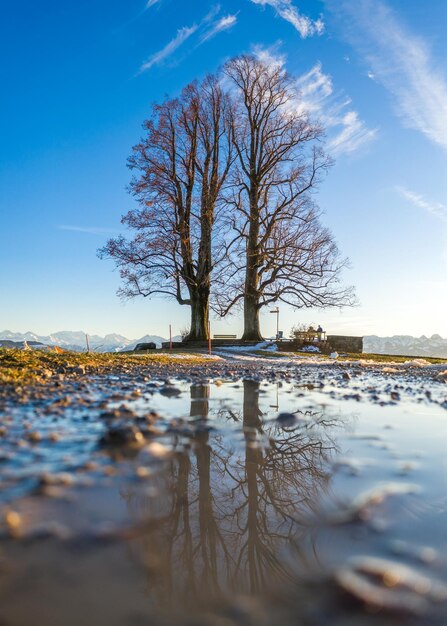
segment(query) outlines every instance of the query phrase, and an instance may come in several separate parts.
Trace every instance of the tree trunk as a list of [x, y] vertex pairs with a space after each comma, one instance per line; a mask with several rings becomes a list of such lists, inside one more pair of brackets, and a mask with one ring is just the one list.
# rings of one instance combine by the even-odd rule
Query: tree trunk
[[191, 321], [189, 334], [187, 336], [184, 341], [207, 341], [209, 336], [208, 331], [209, 301], [209, 288], [191, 291]]
[[263, 338], [260, 331], [259, 310], [258, 302], [256, 297], [249, 293], [246, 293], [244, 297], [244, 332], [241, 340], [254, 341], [262, 341]]
[[244, 332], [242, 338], [244, 340], [262, 341], [262, 336], [260, 331], [259, 314], [259, 295], [258, 288], [259, 278], [258, 274], [259, 264], [259, 251], [258, 247], [259, 233], [259, 216], [257, 196], [256, 191], [252, 191], [250, 195], [250, 218], [249, 235], [247, 244], [246, 259], [246, 271], [244, 301]]

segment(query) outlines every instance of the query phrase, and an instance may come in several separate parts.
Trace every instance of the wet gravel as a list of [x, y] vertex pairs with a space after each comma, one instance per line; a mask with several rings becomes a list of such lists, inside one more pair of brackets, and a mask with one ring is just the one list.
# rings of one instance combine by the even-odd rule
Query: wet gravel
[[[101, 375], [83, 370], [49, 374], [44, 385], [2, 389], [0, 396], [0, 624], [13, 624], [130, 624], [154, 623], [167, 624], [410, 624], [445, 624], [446, 566], [440, 554], [447, 541], [438, 521], [430, 519], [415, 538], [406, 527], [409, 520], [423, 517], [431, 499], [418, 499], [431, 478], [424, 474], [430, 449], [415, 450], [396, 436], [402, 426], [391, 417], [403, 413], [447, 418], [447, 378], [443, 366], [308, 362], [283, 358], [271, 363], [267, 359], [211, 360], [205, 365], [125, 365]], [[188, 507], [198, 505], [197, 517], [187, 522], [207, 531], [198, 551], [216, 541], [214, 555], [202, 561], [192, 579], [185, 575], [175, 592], [177, 571], [194, 569], [194, 552], [166, 575], [164, 562], [187, 527], [185, 493], [180, 494], [182, 472], [194, 459], [196, 475], [188, 469]], [[257, 534], [265, 520], [275, 519], [274, 526], [265, 526], [265, 540], [252, 548], [261, 551], [255, 568], [248, 559], [245, 574], [241, 569], [245, 555], [234, 572], [228, 564], [240, 546], [233, 543], [236, 530], [249, 523], [250, 516], [229, 520], [228, 504], [241, 498], [234, 510], [249, 510], [252, 485], [257, 484], [255, 502], [266, 501], [266, 510], [255, 513]], [[321, 543], [324, 565], [314, 563], [307, 546], [314, 532]], [[212, 566], [213, 561], [232, 572], [235, 583], [227, 589]], [[435, 514], [445, 519], [443, 505], [438, 501]], [[40, 576], [40, 583], [31, 582], [29, 570]], [[169, 543], [164, 533], [177, 523]], [[269, 492], [269, 486], [280, 495], [280, 505]], [[247, 490], [247, 501], [235, 489]], [[335, 497], [328, 488], [336, 480]], [[418, 504], [424, 512], [408, 511]], [[170, 601], [161, 600], [171, 589]], [[253, 588], [252, 576], [261, 577]], [[224, 549], [226, 533], [232, 538]], [[404, 529], [395, 533], [393, 523]], [[337, 442], [341, 436], [344, 455]]]

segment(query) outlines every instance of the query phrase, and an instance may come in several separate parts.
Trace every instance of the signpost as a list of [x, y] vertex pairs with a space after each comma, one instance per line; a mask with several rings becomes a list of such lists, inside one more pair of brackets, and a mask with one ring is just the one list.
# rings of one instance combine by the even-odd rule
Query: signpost
[[277, 324], [276, 335], [276, 339], [279, 340], [279, 307], [277, 306], [276, 308], [270, 311], [270, 313], [275, 314], [276, 314], [277, 318]]

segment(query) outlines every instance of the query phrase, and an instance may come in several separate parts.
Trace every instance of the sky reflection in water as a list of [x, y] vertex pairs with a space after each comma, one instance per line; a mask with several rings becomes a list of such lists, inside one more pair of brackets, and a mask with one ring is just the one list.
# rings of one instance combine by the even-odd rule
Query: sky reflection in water
[[[246, 380], [237, 385], [200, 385], [183, 388], [183, 395], [173, 400], [155, 396], [150, 406], [158, 405], [161, 414], [181, 415], [196, 424], [192, 433], [181, 423], [163, 439], [175, 449], [175, 455], [149, 488], [130, 487], [121, 491], [133, 520], [158, 519], [158, 523], [133, 544], [133, 554], [148, 567], [148, 594], [162, 604], [184, 606], [205, 604], [227, 592], [256, 594], [323, 575], [353, 555], [371, 555], [400, 560], [430, 571], [435, 559], [437, 575], [446, 573], [445, 560], [438, 556], [446, 546], [445, 464], [443, 458], [443, 442], [447, 429], [445, 413], [427, 406], [408, 405], [381, 407], [347, 401], [341, 402], [318, 396], [301, 395], [299, 385], [267, 384]], [[296, 425], [283, 429], [274, 418], [283, 411], [296, 413]]]

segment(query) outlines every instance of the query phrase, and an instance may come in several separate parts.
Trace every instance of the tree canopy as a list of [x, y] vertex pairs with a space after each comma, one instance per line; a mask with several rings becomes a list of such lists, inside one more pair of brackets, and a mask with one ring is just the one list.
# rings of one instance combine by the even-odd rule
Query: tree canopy
[[149, 118], [144, 124], [144, 136], [134, 148], [128, 164], [134, 174], [129, 190], [139, 205], [123, 217], [122, 223], [135, 233], [133, 238], [119, 237], [109, 240], [99, 255], [114, 259], [123, 280], [119, 293], [125, 297], [162, 295], [176, 299], [179, 304], [191, 306], [190, 341], [207, 339], [210, 305], [222, 317], [241, 304], [244, 310], [244, 339], [260, 340], [259, 312], [262, 307], [280, 301], [297, 308], [310, 307], [322, 308], [349, 305], [354, 302], [353, 288], [341, 286], [341, 274], [348, 261], [341, 256], [331, 232], [323, 226], [321, 213], [315, 201], [315, 193], [333, 161], [323, 150], [324, 127], [309, 115], [291, 78], [280, 65], [269, 63], [248, 54], [230, 60], [219, 75], [188, 85], [178, 97], [153, 106]]

